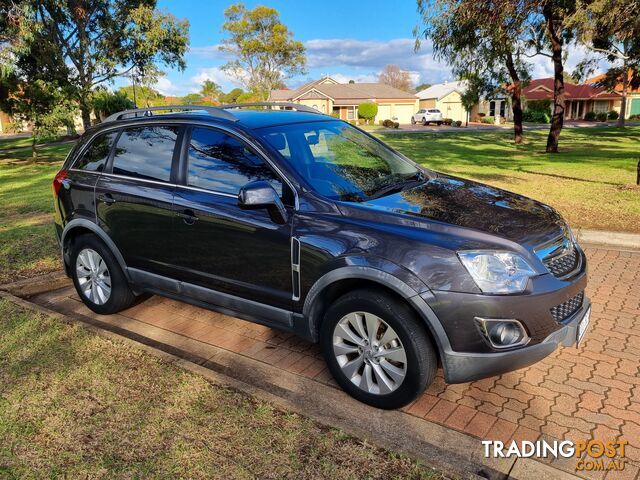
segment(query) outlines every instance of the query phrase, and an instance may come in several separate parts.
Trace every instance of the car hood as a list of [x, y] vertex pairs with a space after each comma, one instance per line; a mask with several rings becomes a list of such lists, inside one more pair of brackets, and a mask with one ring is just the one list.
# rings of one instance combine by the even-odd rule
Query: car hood
[[362, 207], [389, 213], [402, 214], [476, 230], [499, 236], [523, 244], [535, 246], [545, 243], [563, 234], [566, 228], [564, 220], [554, 209], [542, 203], [526, 197], [480, 183], [439, 174], [423, 184], [400, 192], [361, 203]]

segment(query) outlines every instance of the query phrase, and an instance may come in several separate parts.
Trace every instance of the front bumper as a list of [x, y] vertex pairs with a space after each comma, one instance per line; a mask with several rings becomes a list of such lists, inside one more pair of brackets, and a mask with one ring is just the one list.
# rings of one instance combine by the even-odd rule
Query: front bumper
[[590, 300], [585, 297], [581, 308], [568, 319], [561, 328], [552, 333], [542, 341], [536, 344], [505, 352], [485, 353], [469, 353], [450, 351], [443, 352], [442, 359], [446, 383], [463, 383], [497, 375], [529, 366], [545, 358], [555, 351], [559, 345], [572, 346], [576, 344], [578, 325], [591, 305]]

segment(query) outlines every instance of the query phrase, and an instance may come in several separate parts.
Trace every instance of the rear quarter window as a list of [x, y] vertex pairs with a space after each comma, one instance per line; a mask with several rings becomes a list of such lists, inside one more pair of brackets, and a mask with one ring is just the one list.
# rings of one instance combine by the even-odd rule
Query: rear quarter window
[[104, 168], [110, 153], [118, 132], [112, 132], [101, 134], [94, 138], [89, 146], [75, 163], [74, 168], [87, 171], [96, 171], [101, 172]]
[[118, 140], [114, 154], [112, 173], [137, 178], [168, 182], [171, 176], [172, 162], [179, 129], [177, 126], [145, 126], [125, 129]]

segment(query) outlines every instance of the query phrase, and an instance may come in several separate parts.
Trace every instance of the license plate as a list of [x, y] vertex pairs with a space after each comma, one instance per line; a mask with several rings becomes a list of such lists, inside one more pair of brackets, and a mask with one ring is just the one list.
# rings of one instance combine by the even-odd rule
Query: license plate
[[579, 345], [586, 331], [590, 321], [590, 316], [591, 308], [589, 308], [580, 322], [578, 326], [577, 333], [577, 339], [576, 346], [580, 346]]

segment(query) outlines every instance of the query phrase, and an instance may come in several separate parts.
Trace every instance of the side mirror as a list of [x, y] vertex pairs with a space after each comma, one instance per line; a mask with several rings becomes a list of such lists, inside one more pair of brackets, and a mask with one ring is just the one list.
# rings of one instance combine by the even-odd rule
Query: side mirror
[[286, 223], [288, 216], [285, 207], [274, 188], [267, 181], [254, 181], [243, 186], [240, 190], [238, 196], [238, 205], [242, 208], [251, 209], [264, 208], [268, 210], [273, 221], [279, 223]]

